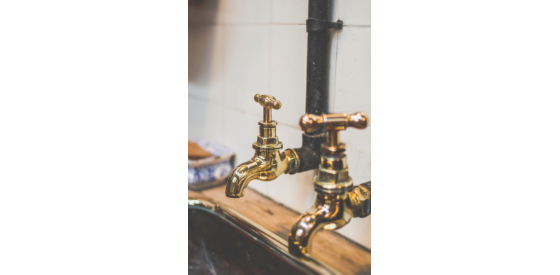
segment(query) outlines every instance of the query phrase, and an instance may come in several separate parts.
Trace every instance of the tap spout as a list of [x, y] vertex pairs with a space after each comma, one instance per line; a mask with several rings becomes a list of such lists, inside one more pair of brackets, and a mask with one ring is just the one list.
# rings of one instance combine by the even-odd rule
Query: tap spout
[[353, 215], [347, 193], [337, 194], [333, 194], [318, 192], [314, 205], [307, 212], [300, 216], [292, 228], [289, 237], [289, 252], [298, 256], [310, 256], [312, 240], [318, 231], [323, 229], [330, 230], [334, 230], [345, 226], [350, 220]]
[[262, 169], [263, 161], [257, 158], [256, 159], [252, 159], [241, 164], [231, 171], [226, 181], [226, 197], [239, 198], [244, 196], [247, 185], [248, 186], [249, 182], [259, 177], [259, 174]]
[[313, 206], [307, 212], [300, 216], [292, 228], [289, 237], [289, 250], [293, 255], [300, 256], [310, 256], [312, 240], [318, 231], [323, 229], [328, 230], [335, 230], [340, 228], [349, 223], [352, 217], [358, 217], [362, 218], [368, 216], [371, 211], [371, 182], [367, 182], [360, 185], [347, 188], [340, 190], [339, 193], [327, 192], [320, 188], [316, 188], [317, 196]]
[[236, 198], [240, 198], [244, 196], [247, 187], [250, 181], [257, 179], [263, 181], [272, 181], [282, 174], [287, 173], [293, 174], [297, 172], [298, 166], [297, 156], [293, 150], [294, 149], [288, 149], [281, 153], [276, 149], [265, 149], [255, 146], [255, 154], [252, 159], [239, 165], [231, 171], [226, 181], [226, 189], [225, 193], [227, 197]]

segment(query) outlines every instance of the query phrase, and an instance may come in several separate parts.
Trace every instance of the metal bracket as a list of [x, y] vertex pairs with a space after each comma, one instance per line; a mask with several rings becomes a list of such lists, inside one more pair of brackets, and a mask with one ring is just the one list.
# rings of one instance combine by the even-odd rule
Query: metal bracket
[[333, 28], [336, 29], [341, 29], [343, 25], [343, 23], [340, 19], [336, 22], [329, 22], [329, 21], [310, 18], [306, 20], [306, 28], [307, 32], [325, 30]]

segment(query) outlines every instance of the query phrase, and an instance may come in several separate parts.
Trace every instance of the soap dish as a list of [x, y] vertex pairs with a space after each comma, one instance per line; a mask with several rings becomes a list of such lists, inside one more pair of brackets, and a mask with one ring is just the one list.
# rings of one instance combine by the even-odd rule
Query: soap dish
[[218, 186], [224, 184], [227, 177], [233, 168], [235, 158], [235, 154], [232, 150], [225, 146], [216, 142], [195, 139], [194, 141], [202, 148], [212, 154], [212, 156], [207, 158], [196, 160], [188, 160], [188, 187], [192, 190], [202, 190]]

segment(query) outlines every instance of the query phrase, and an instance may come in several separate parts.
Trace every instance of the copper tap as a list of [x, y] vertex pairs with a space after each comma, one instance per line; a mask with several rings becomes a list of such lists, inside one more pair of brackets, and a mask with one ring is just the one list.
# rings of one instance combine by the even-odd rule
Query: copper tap
[[258, 122], [259, 126], [259, 136], [257, 136], [257, 141], [252, 144], [255, 154], [250, 160], [241, 164], [232, 170], [226, 181], [226, 188], [225, 193], [227, 197], [238, 198], [243, 197], [246, 189], [251, 180], [271, 181], [285, 173], [293, 174], [297, 172], [299, 168], [299, 162], [298, 157], [294, 150], [290, 149], [280, 152], [283, 146], [276, 135], [276, 128], [277, 122], [272, 120], [272, 109], [277, 110], [281, 108], [281, 102], [277, 100], [273, 96], [256, 94], [254, 100], [263, 107], [263, 120]]
[[335, 114], [324, 114], [320, 116], [308, 114], [301, 117], [300, 125], [305, 132], [311, 132], [323, 128], [328, 134], [327, 142], [321, 146], [322, 155], [318, 175], [314, 177], [314, 188], [317, 194], [314, 204], [307, 212], [300, 216], [292, 228], [289, 237], [289, 249], [292, 254], [300, 256], [309, 255], [313, 238], [317, 232], [323, 229], [330, 230], [335, 230], [344, 226], [349, 223], [352, 217], [364, 217], [370, 214], [370, 183], [365, 183], [358, 186], [353, 186], [353, 180], [349, 175], [345, 152], [345, 144], [339, 141], [339, 131], [344, 130], [348, 127], [363, 129], [368, 126], [368, 119], [362, 111], [349, 116], [345, 113]]

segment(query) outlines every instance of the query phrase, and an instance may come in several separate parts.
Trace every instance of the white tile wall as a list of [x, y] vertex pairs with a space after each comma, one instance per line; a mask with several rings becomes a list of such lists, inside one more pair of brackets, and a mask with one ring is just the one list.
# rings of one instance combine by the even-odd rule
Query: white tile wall
[[198, 41], [189, 45], [189, 57], [188, 61], [189, 71], [189, 95], [200, 99], [209, 100], [221, 104], [223, 101], [223, 76], [224, 32], [224, 28], [220, 26], [210, 25], [201, 25], [189, 27], [189, 41]]
[[269, 26], [250, 25], [248, 26], [226, 26], [225, 35], [224, 74], [224, 98], [226, 106], [256, 115], [262, 116], [262, 108], [252, 99], [256, 93], [263, 94], [269, 94], [269, 79], [270, 51]]
[[223, 118], [224, 123], [223, 127], [225, 138], [224, 144], [236, 151], [236, 164], [238, 164], [248, 160], [253, 156], [254, 152], [252, 148], [252, 143], [256, 141], [257, 139], [259, 129], [257, 123], [261, 118], [240, 111], [236, 109], [226, 107], [221, 110], [221, 114]]
[[[204, 138], [217, 140], [234, 149], [237, 154], [236, 160], [238, 164], [251, 158], [254, 152], [251, 146], [258, 134], [258, 121], [262, 119], [262, 108], [252, 100], [255, 93], [274, 95], [283, 105], [281, 109], [273, 112], [273, 119], [278, 121], [277, 134], [285, 148], [301, 147], [301, 131], [298, 126], [298, 121], [305, 109], [307, 35], [304, 22], [307, 18], [307, 0], [245, 0], [225, 1], [209, 0], [203, 2], [199, 12], [189, 11], [189, 138]], [[331, 50], [331, 64], [329, 86], [331, 111], [352, 113], [361, 110], [370, 115], [371, 82], [370, 77], [370, 1], [351, 0], [345, 1], [335, 1], [333, 14], [348, 24], [342, 31], [333, 31]], [[269, 182], [253, 181], [249, 187], [299, 212], [306, 211], [313, 203], [315, 196], [312, 180], [316, 170], [294, 175], [283, 175], [276, 180]], [[350, 172], [356, 184], [371, 180], [371, 126], [364, 130], [349, 129], [341, 134], [342, 140], [347, 143], [347, 153]], [[337, 232], [369, 248], [371, 240], [371, 218], [355, 219]]]
[[368, 27], [347, 27], [338, 33], [337, 59], [336, 64], [334, 98], [334, 112], [347, 112], [352, 113], [356, 111], [363, 111], [369, 114], [371, 101], [371, 69], [370, 65], [371, 55], [371, 29]]
[[[188, 108], [189, 113], [188, 122], [188, 135], [189, 139], [202, 138], [222, 142], [224, 141], [224, 121], [222, 115], [222, 105], [211, 102], [198, 99], [200, 98], [193, 97], [189, 97]], [[206, 118], [208, 119], [199, 119], [202, 117]]]
[[371, 26], [371, 0], [338, 0], [336, 6], [336, 12], [338, 19], [342, 20], [345, 25], [356, 25]]
[[307, 35], [305, 25], [273, 25], [270, 30], [271, 36], [270, 85], [270, 94], [274, 96], [282, 102], [282, 108], [277, 111], [273, 111], [273, 119], [277, 121], [298, 128], [299, 119], [302, 115], [302, 110], [305, 110], [306, 69], [307, 45]]
[[272, 0], [272, 16], [271, 20], [273, 24], [299, 24], [304, 25], [308, 17], [308, 0]]
[[270, 22], [271, 8], [271, 1], [247, 0], [228, 0], [226, 1], [219, 1], [219, 13], [218, 20], [220, 23], [231, 24], [266, 24]]

